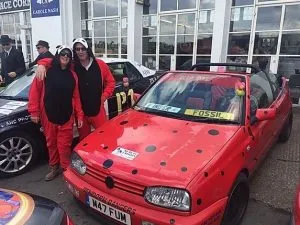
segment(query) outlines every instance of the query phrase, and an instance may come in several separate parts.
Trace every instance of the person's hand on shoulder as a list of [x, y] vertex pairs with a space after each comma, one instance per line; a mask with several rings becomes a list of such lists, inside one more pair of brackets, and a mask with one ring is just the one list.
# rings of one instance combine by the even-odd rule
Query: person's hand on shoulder
[[46, 76], [46, 71], [47, 73], [46, 67], [42, 65], [38, 65], [37, 69], [35, 73], [37, 78], [41, 80], [43, 80]]
[[40, 120], [38, 116], [31, 116], [31, 120], [32, 122], [37, 124], [38, 122], [39, 124], [39, 120]]

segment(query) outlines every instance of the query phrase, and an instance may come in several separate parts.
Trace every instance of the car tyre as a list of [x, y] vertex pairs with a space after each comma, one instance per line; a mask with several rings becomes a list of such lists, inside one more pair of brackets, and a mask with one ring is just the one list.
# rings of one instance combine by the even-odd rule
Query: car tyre
[[0, 177], [6, 178], [11, 177], [25, 173], [36, 161], [38, 156], [39, 149], [39, 145], [37, 141], [29, 134], [21, 131], [9, 131], [0, 136], [0, 162], [6, 159], [0, 166]]
[[279, 136], [278, 140], [283, 143], [288, 141], [292, 131], [293, 119], [293, 114], [291, 113], [289, 117], [285, 123], [283, 127]]
[[229, 195], [229, 197], [226, 208], [223, 218], [222, 225], [239, 225], [244, 215], [248, 205], [250, 189], [249, 191], [249, 182], [247, 176], [243, 173], [241, 173], [234, 184], [232, 189]]

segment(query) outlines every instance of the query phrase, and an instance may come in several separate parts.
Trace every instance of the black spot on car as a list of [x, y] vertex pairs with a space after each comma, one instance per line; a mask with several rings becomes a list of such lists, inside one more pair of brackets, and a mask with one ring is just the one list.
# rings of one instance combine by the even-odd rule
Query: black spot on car
[[208, 172], [205, 172], [204, 175], [206, 177], [208, 177]]
[[166, 166], [167, 163], [164, 161], [163, 161], [159, 164], [162, 166]]
[[207, 132], [211, 135], [215, 136], [219, 134], [219, 131], [217, 130], [212, 130], [214, 129], [210, 130]]
[[243, 151], [242, 154], [243, 158], [245, 155], [245, 153]]
[[187, 168], [186, 167], [182, 167], [181, 170], [182, 172], [186, 172], [187, 170]]
[[109, 159], [108, 158], [105, 162], [104, 160], [103, 167], [106, 169], [110, 168], [113, 164], [113, 160]]
[[197, 200], [197, 205], [201, 205], [202, 201], [200, 198], [198, 199]]
[[187, 123], [184, 125], [189, 125], [189, 123]]
[[144, 124], [142, 125], [144, 126], [148, 126], [148, 124], [146, 123]]
[[84, 143], [83, 146], [87, 146], [88, 144], [89, 143]]
[[98, 132], [100, 133], [104, 133], [104, 131], [102, 130], [100, 131]]
[[135, 169], [133, 170], [132, 171], [133, 176], [134, 175], [138, 173], [138, 171], [139, 170]]
[[172, 224], [170, 225], [175, 224], [175, 219], [170, 219], [170, 224]]
[[224, 176], [225, 172], [224, 174], [224, 171], [221, 171], [221, 175]]
[[151, 145], [147, 147], [146, 148], [147, 153], [148, 152], [152, 152], [156, 151], [156, 146], [152, 145]]
[[201, 154], [203, 151], [200, 149], [196, 150], [197, 153]]
[[175, 133], [179, 132], [176, 130], [171, 131], [174, 133]]
[[124, 125], [128, 123], [128, 121], [124, 121], [120, 122], [120, 125]]
[[103, 148], [104, 150], [108, 149], [108, 146], [104, 146]]

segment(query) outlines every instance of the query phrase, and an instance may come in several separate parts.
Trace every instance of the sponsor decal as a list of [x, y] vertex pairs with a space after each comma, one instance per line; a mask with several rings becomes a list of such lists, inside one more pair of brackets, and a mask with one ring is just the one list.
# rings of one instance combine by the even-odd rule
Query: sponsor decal
[[174, 107], [166, 105], [151, 103], [149, 103], [144, 107], [154, 109], [162, 111], [170, 112], [174, 113], [178, 113], [181, 109], [181, 108]]
[[32, 18], [45, 17], [55, 16], [59, 16], [60, 14], [60, 8], [59, 4], [60, 4], [59, 0], [35, 0], [31, 1], [31, 10]]
[[26, 122], [30, 120], [30, 115], [26, 115], [28, 116], [23, 116], [15, 119], [9, 120], [0, 124], [0, 128], [2, 128], [13, 125], [20, 124], [24, 122]]
[[128, 160], [134, 160], [139, 154], [139, 153], [129, 150], [119, 147], [115, 149], [112, 153], [114, 155], [124, 158]]
[[216, 111], [200, 110], [190, 109], [186, 109], [184, 113], [186, 115], [199, 117], [203, 117], [216, 119], [233, 120], [234, 118], [234, 114], [232, 113], [220, 112]]
[[18, 108], [26, 105], [27, 103], [28, 102], [12, 101], [10, 102], [9, 102], [4, 105], [0, 106], [0, 114], [7, 115], [8, 115]]
[[6, 12], [10, 12], [22, 10], [29, 10], [30, 6], [30, 0], [1, 0], [0, 3], [0, 13]]

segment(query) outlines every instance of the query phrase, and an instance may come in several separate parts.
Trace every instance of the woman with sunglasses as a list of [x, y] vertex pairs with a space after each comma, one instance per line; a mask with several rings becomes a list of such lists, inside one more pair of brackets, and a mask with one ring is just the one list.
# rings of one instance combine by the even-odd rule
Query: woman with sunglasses
[[29, 92], [29, 99], [28, 110], [31, 116], [31, 120], [35, 123], [41, 122], [44, 132], [46, 138], [47, 146], [49, 153], [49, 160], [50, 172], [46, 175], [45, 180], [48, 181], [53, 180], [61, 171], [60, 166], [64, 171], [70, 164], [71, 145], [73, 138], [73, 134], [74, 114], [76, 114], [78, 121], [78, 127], [81, 127], [83, 122], [83, 113], [80, 100], [78, 86], [78, 80], [76, 74], [71, 70], [72, 50], [66, 46], [60, 46], [57, 51], [51, 63], [51, 67], [47, 70], [47, 77], [43, 81], [35, 77]]
[[[100, 126], [107, 120], [104, 106], [104, 102], [113, 94], [115, 86], [115, 81], [107, 64], [100, 59], [96, 59], [91, 49], [85, 39], [81, 38], [73, 40], [73, 50], [74, 54], [73, 67], [77, 75], [80, 97], [84, 114], [83, 124], [81, 128], [78, 127], [79, 135], [80, 140], [81, 140], [91, 133], [91, 127], [96, 129]], [[43, 59], [38, 62], [39, 66], [36, 73], [39, 78], [42, 79], [46, 76], [46, 66], [47, 68], [52, 61], [48, 59]]]

